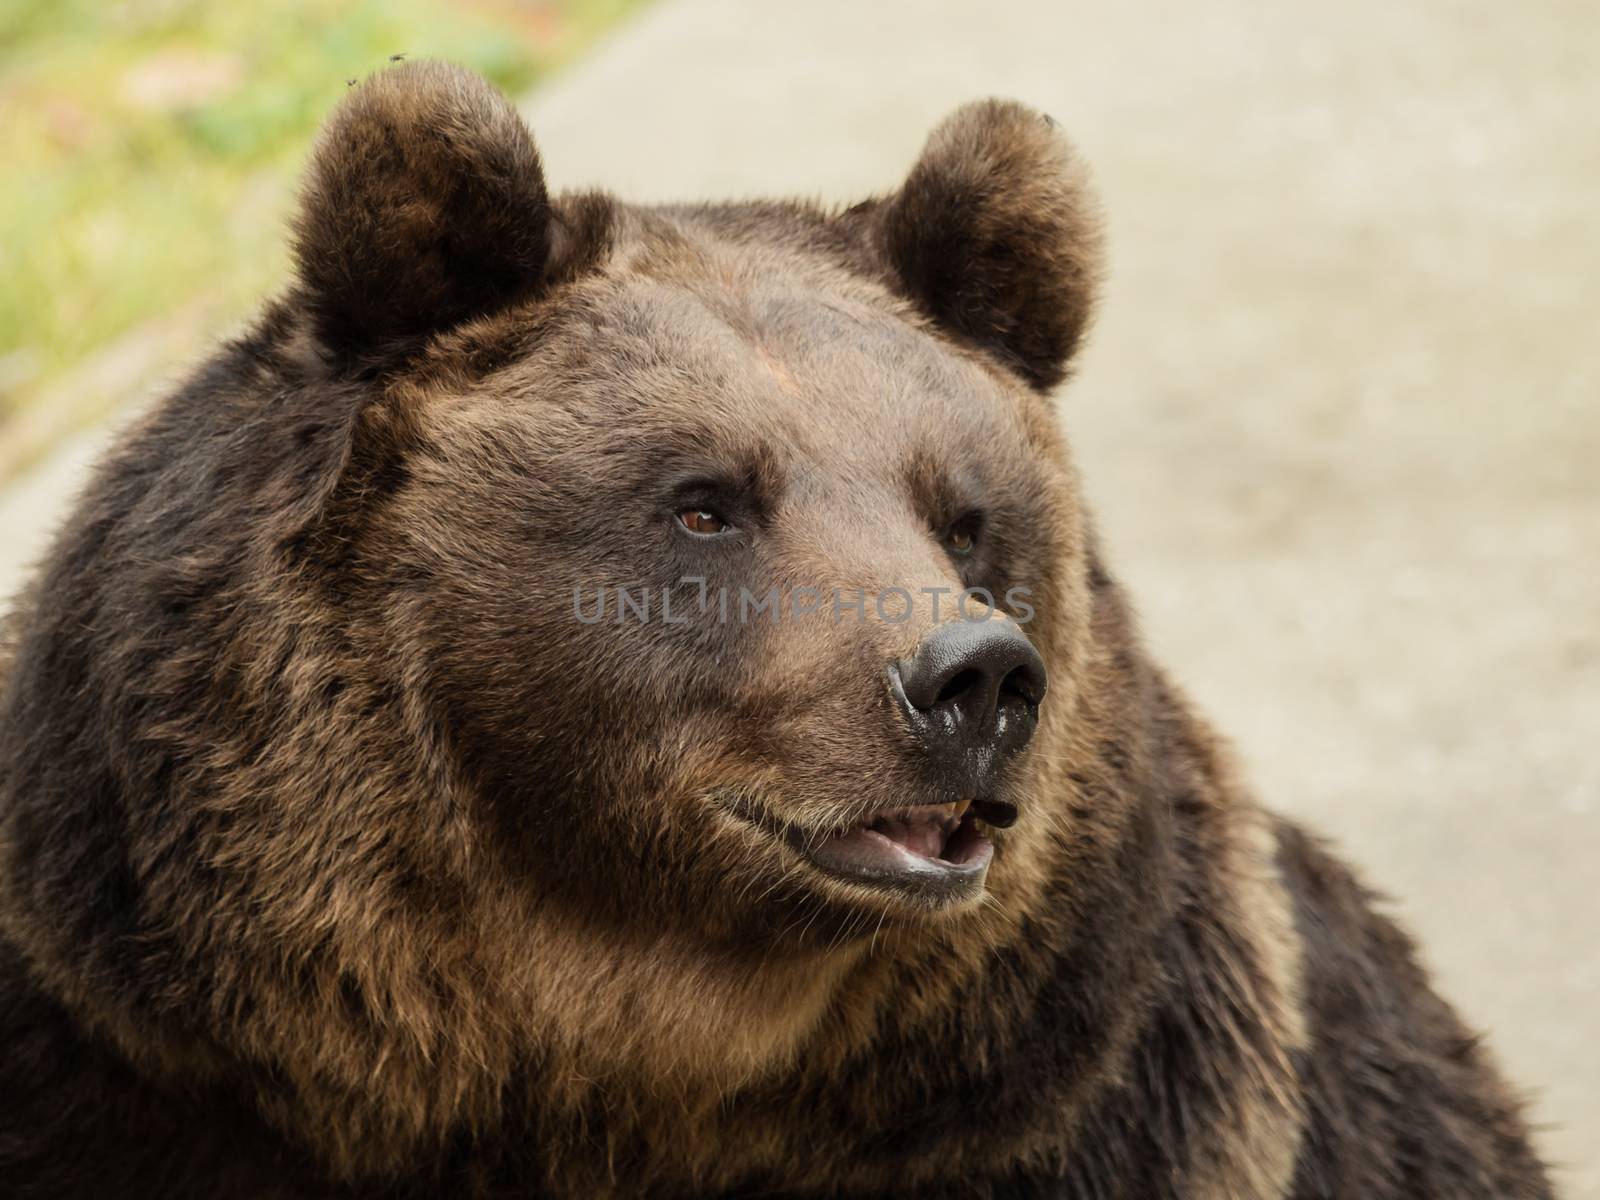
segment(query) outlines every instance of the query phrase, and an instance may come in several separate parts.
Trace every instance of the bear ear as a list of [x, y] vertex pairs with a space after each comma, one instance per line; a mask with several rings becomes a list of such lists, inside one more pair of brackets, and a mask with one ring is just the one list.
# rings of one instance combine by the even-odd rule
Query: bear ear
[[537, 289], [546, 271], [551, 233], [550, 205], [538, 155], [529, 132], [510, 103], [482, 78], [446, 63], [421, 61], [384, 70], [353, 89], [329, 118], [318, 139], [304, 183], [293, 241], [299, 277], [319, 338], [335, 359], [372, 361], [404, 351], [429, 334], [513, 303]]
[[1101, 268], [1099, 218], [1082, 166], [1052, 120], [1017, 103], [989, 99], [964, 106], [935, 129], [903, 186], [881, 208], [880, 242], [901, 289], [937, 323], [1003, 361], [1044, 392], [1061, 381], [1088, 325]]

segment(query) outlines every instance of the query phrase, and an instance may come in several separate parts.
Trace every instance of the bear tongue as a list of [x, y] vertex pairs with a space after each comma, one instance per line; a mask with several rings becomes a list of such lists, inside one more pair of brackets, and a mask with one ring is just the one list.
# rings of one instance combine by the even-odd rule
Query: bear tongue
[[947, 830], [945, 822], [938, 820], [909, 821], [892, 818], [880, 818], [869, 826], [870, 830], [914, 853], [933, 860], [941, 857], [947, 840]]

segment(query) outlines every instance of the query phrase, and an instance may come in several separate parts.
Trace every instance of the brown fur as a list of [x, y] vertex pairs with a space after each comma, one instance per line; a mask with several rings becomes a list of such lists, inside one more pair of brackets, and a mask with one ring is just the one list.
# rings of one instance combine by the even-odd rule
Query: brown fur
[[[0, 1175], [9, 1195], [296, 1196], [1544, 1197], [1549, 1194], [1513, 1101], [1362, 890], [1308, 840], [1254, 806], [1212, 735], [1142, 652], [1123, 594], [1105, 571], [1046, 392], [1065, 372], [1089, 319], [1098, 259], [1093, 207], [1069, 151], [1048, 122], [1015, 104], [974, 104], [940, 127], [900, 192], [835, 214], [795, 203], [629, 209], [601, 195], [548, 196], [533, 142], [505, 102], [464, 72], [409, 63], [356, 88], [318, 142], [296, 235], [300, 276], [291, 291], [126, 438], [102, 466], [12, 620], [0, 726], [0, 1021], [9, 1041], [0, 1099]], [[908, 745], [881, 676], [934, 627], [925, 598], [908, 621], [576, 622], [573, 587], [664, 585], [692, 612], [691, 574], [734, 587], [1028, 587], [1038, 614], [1025, 628], [1051, 672], [1037, 736], [1000, 785], [1016, 808], [979, 903], [932, 907], [817, 874], [766, 823], [825, 831], [947, 785]], [[742, 532], [716, 551], [673, 540], [669, 518], [684, 503], [716, 503]], [[979, 552], [952, 561], [936, 533], [968, 509], [985, 514]]]

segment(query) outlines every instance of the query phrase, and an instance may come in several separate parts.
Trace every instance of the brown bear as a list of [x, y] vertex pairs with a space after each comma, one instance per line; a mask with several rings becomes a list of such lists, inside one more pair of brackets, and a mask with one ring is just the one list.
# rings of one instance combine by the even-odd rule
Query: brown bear
[[797, 202], [632, 207], [600, 193], [550, 195], [531, 137], [507, 102], [467, 72], [426, 62], [386, 70], [351, 91], [317, 143], [295, 232], [298, 275], [281, 299], [118, 442], [9, 619], [0, 727], [0, 1193], [7, 1197], [486, 1197], [1525, 1198], [1551, 1195], [1513, 1094], [1417, 965], [1410, 943], [1316, 839], [1256, 806], [1213, 734], [1149, 657], [1093, 532], [1049, 398], [1085, 333], [1098, 271], [1096, 214], [1073, 156], [1050, 120], [1009, 102], [971, 104], [938, 128], [900, 190], [837, 212]]

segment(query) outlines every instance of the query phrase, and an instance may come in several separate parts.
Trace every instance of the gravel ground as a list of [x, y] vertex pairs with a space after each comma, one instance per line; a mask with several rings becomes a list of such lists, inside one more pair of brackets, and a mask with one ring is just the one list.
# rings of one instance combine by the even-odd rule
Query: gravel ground
[[[1588, 3], [1251, 4], [907, 3], [676, 0], [652, 10], [527, 105], [554, 183], [608, 185], [637, 200], [800, 192], [841, 201], [894, 185], [933, 122], [964, 99], [1010, 94], [1054, 114], [1093, 162], [1109, 215], [1112, 275], [1094, 339], [1061, 405], [1117, 566], [1141, 601], [1150, 641], [1227, 734], [1266, 799], [1336, 837], [1419, 936], [1443, 986], [1531, 1091], [1567, 1196], [1600, 1200], [1600, 905], [1593, 879], [1600, 852], [1600, 566], [1600, 372], [1593, 346], [1600, 254], [1592, 213], [1600, 172], [1600, 20]], [[9, 590], [78, 479], [94, 438], [78, 440], [0, 499], [0, 587]]]

